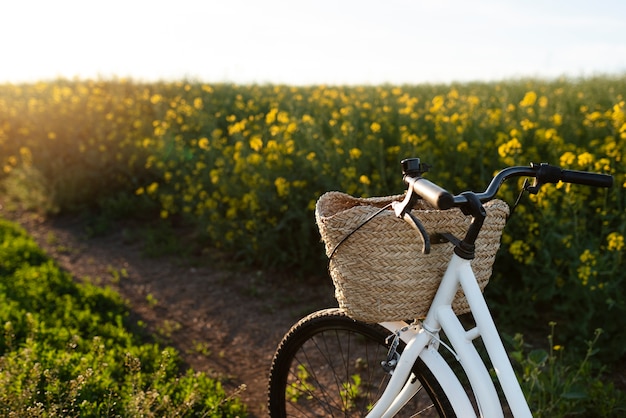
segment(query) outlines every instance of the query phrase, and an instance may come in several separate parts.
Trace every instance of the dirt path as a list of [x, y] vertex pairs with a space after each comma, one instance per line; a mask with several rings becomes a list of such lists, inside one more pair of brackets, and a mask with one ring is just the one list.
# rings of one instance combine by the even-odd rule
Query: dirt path
[[308, 284], [288, 278], [278, 279], [259, 272], [240, 272], [213, 265], [175, 258], [148, 258], [142, 255], [142, 247], [138, 240], [128, 240], [128, 230], [121, 224], [102, 237], [86, 238], [84, 223], [75, 218], [63, 218], [48, 220], [32, 215], [17, 215], [0, 212], [0, 216], [18, 221], [59, 264], [76, 278], [112, 286], [128, 301], [133, 315], [147, 325], [148, 330], [161, 341], [178, 349], [186, 363], [196, 370], [205, 371], [222, 380], [227, 391], [234, 394], [243, 384], [246, 388], [238, 395], [247, 404], [252, 417], [266, 417], [266, 389], [267, 375], [273, 353], [282, 336], [297, 319], [316, 309], [335, 305], [330, 280], [322, 284]]

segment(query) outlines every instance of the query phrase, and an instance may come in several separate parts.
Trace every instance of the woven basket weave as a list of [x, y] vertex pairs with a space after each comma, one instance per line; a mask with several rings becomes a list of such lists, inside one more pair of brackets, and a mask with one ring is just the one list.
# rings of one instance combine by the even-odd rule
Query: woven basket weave
[[[341, 308], [352, 318], [367, 322], [378, 322], [425, 317], [453, 251], [453, 244], [445, 243], [432, 245], [430, 254], [421, 254], [422, 242], [418, 233], [403, 220], [396, 217], [393, 210], [385, 210], [357, 230], [360, 225], [380, 209], [393, 201], [401, 201], [403, 196], [368, 198], [356, 198], [340, 192], [329, 192], [320, 197], [316, 206], [316, 221], [326, 248], [326, 254], [331, 258], [329, 268], [335, 288], [335, 296]], [[502, 231], [509, 211], [507, 204], [499, 200], [494, 200], [485, 204], [487, 216], [476, 242], [476, 256], [471, 263], [481, 290], [487, 285], [498, 248]], [[450, 233], [459, 238], [463, 238], [472, 219], [456, 208], [444, 211], [435, 210], [421, 199], [411, 213], [417, 216], [431, 236], [435, 233]], [[460, 289], [453, 304], [453, 309], [457, 315], [468, 312], [470, 307]], [[340, 241], [355, 230], [344, 242]]]

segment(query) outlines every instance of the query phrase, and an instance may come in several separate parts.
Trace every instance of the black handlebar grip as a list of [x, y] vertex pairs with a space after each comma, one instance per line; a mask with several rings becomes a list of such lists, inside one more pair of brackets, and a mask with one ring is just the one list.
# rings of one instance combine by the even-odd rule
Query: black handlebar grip
[[558, 167], [547, 164], [534, 165], [538, 170], [536, 174], [537, 181], [541, 184], [562, 182], [569, 183], [598, 187], [611, 187], [613, 184], [613, 176], [599, 173], [562, 169]]
[[591, 186], [598, 187], [611, 187], [613, 184], [613, 178], [611, 175], [571, 170], [562, 170], [561, 175], [561, 180], [564, 182]]
[[454, 196], [446, 190], [431, 182], [423, 178], [411, 178], [412, 186], [414, 191], [425, 200], [427, 201], [437, 209], [446, 210], [454, 206]]

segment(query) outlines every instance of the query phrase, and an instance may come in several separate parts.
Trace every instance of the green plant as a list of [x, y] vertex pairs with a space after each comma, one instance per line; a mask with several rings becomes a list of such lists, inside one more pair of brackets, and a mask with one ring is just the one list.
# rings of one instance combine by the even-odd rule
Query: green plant
[[165, 319], [167, 320], [162, 321], [160, 325], [157, 328], [157, 333], [162, 337], [166, 339], [170, 339], [173, 333], [181, 329], [182, 325], [178, 322], [173, 320]]
[[153, 294], [149, 293], [146, 297], [146, 300], [149, 306], [153, 308], [157, 306], [158, 304], [158, 300]]
[[529, 351], [521, 334], [517, 334], [512, 340], [513, 348], [511, 357], [518, 374], [523, 389], [534, 415], [538, 417], [563, 417], [576, 415], [606, 417], [623, 415], [626, 410], [626, 396], [615, 388], [613, 384], [602, 380], [602, 370], [596, 370], [591, 360], [598, 350], [597, 346], [602, 330], [596, 330], [593, 340], [587, 342], [585, 355], [581, 358], [566, 358], [564, 346], [555, 342], [555, 325], [552, 321], [548, 342], [548, 349], [533, 349]]
[[359, 374], [355, 374], [351, 376], [351, 380], [346, 382], [342, 382], [342, 389], [340, 392], [343, 404], [344, 411], [350, 411], [355, 405], [360, 396], [362, 378]]
[[128, 310], [120, 296], [109, 288], [100, 288], [87, 283], [77, 283], [43, 253], [21, 228], [0, 218], [0, 311], [0, 416], [56, 416], [79, 417], [119, 416], [138, 417], [190, 416], [233, 417], [245, 415], [245, 408], [237, 398], [225, 392], [220, 383], [201, 373], [182, 370], [177, 352], [173, 349], [143, 342], [141, 336], [129, 332]]
[[198, 341], [193, 341], [193, 348], [189, 350], [189, 352], [202, 355], [203, 356], [207, 357], [211, 355], [211, 352], [210, 347], [206, 342]]
[[290, 402], [295, 403], [304, 395], [308, 399], [312, 399], [312, 394], [316, 389], [308, 380], [310, 376], [309, 372], [303, 364], [299, 364], [297, 372], [295, 381], [286, 386], [286, 397]]
[[117, 269], [109, 265], [106, 270], [111, 275], [111, 279], [112, 283], [117, 284], [121, 281], [122, 278], [126, 278], [128, 277], [128, 273], [126, 269], [125, 268]]
[[18, 208], [25, 210], [38, 211], [44, 213], [58, 213], [60, 210], [59, 206], [54, 202], [54, 198], [47, 182], [43, 175], [37, 167], [33, 167], [29, 157], [23, 157], [21, 165], [10, 172], [3, 181], [2, 184], [8, 207], [13, 209]]

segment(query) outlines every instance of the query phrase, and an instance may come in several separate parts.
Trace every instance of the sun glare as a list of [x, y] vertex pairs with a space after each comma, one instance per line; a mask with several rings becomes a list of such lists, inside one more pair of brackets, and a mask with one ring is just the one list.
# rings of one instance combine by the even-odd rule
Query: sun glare
[[220, 81], [300, 84], [321, 83], [335, 84], [440, 82], [495, 79], [525, 76], [555, 77], [565, 74], [573, 76], [626, 72], [626, 38], [620, 35], [626, 23], [626, 3], [614, 0], [601, 7], [582, 2], [545, 3], [537, 0], [516, 4], [480, 0], [480, 4], [451, 0], [434, 3], [397, 0], [382, 3], [372, 0], [322, 0], [311, 2], [233, 0], [228, 2], [184, 0], [176, 2], [136, 0], [131, 2], [118, 0], [100, 3], [71, 0], [5, 2], [0, 7], [0, 36], [3, 41], [0, 80], [15, 82], [62, 77], [109, 78], [114, 76], [148, 80], [194, 78], [212, 82]]

